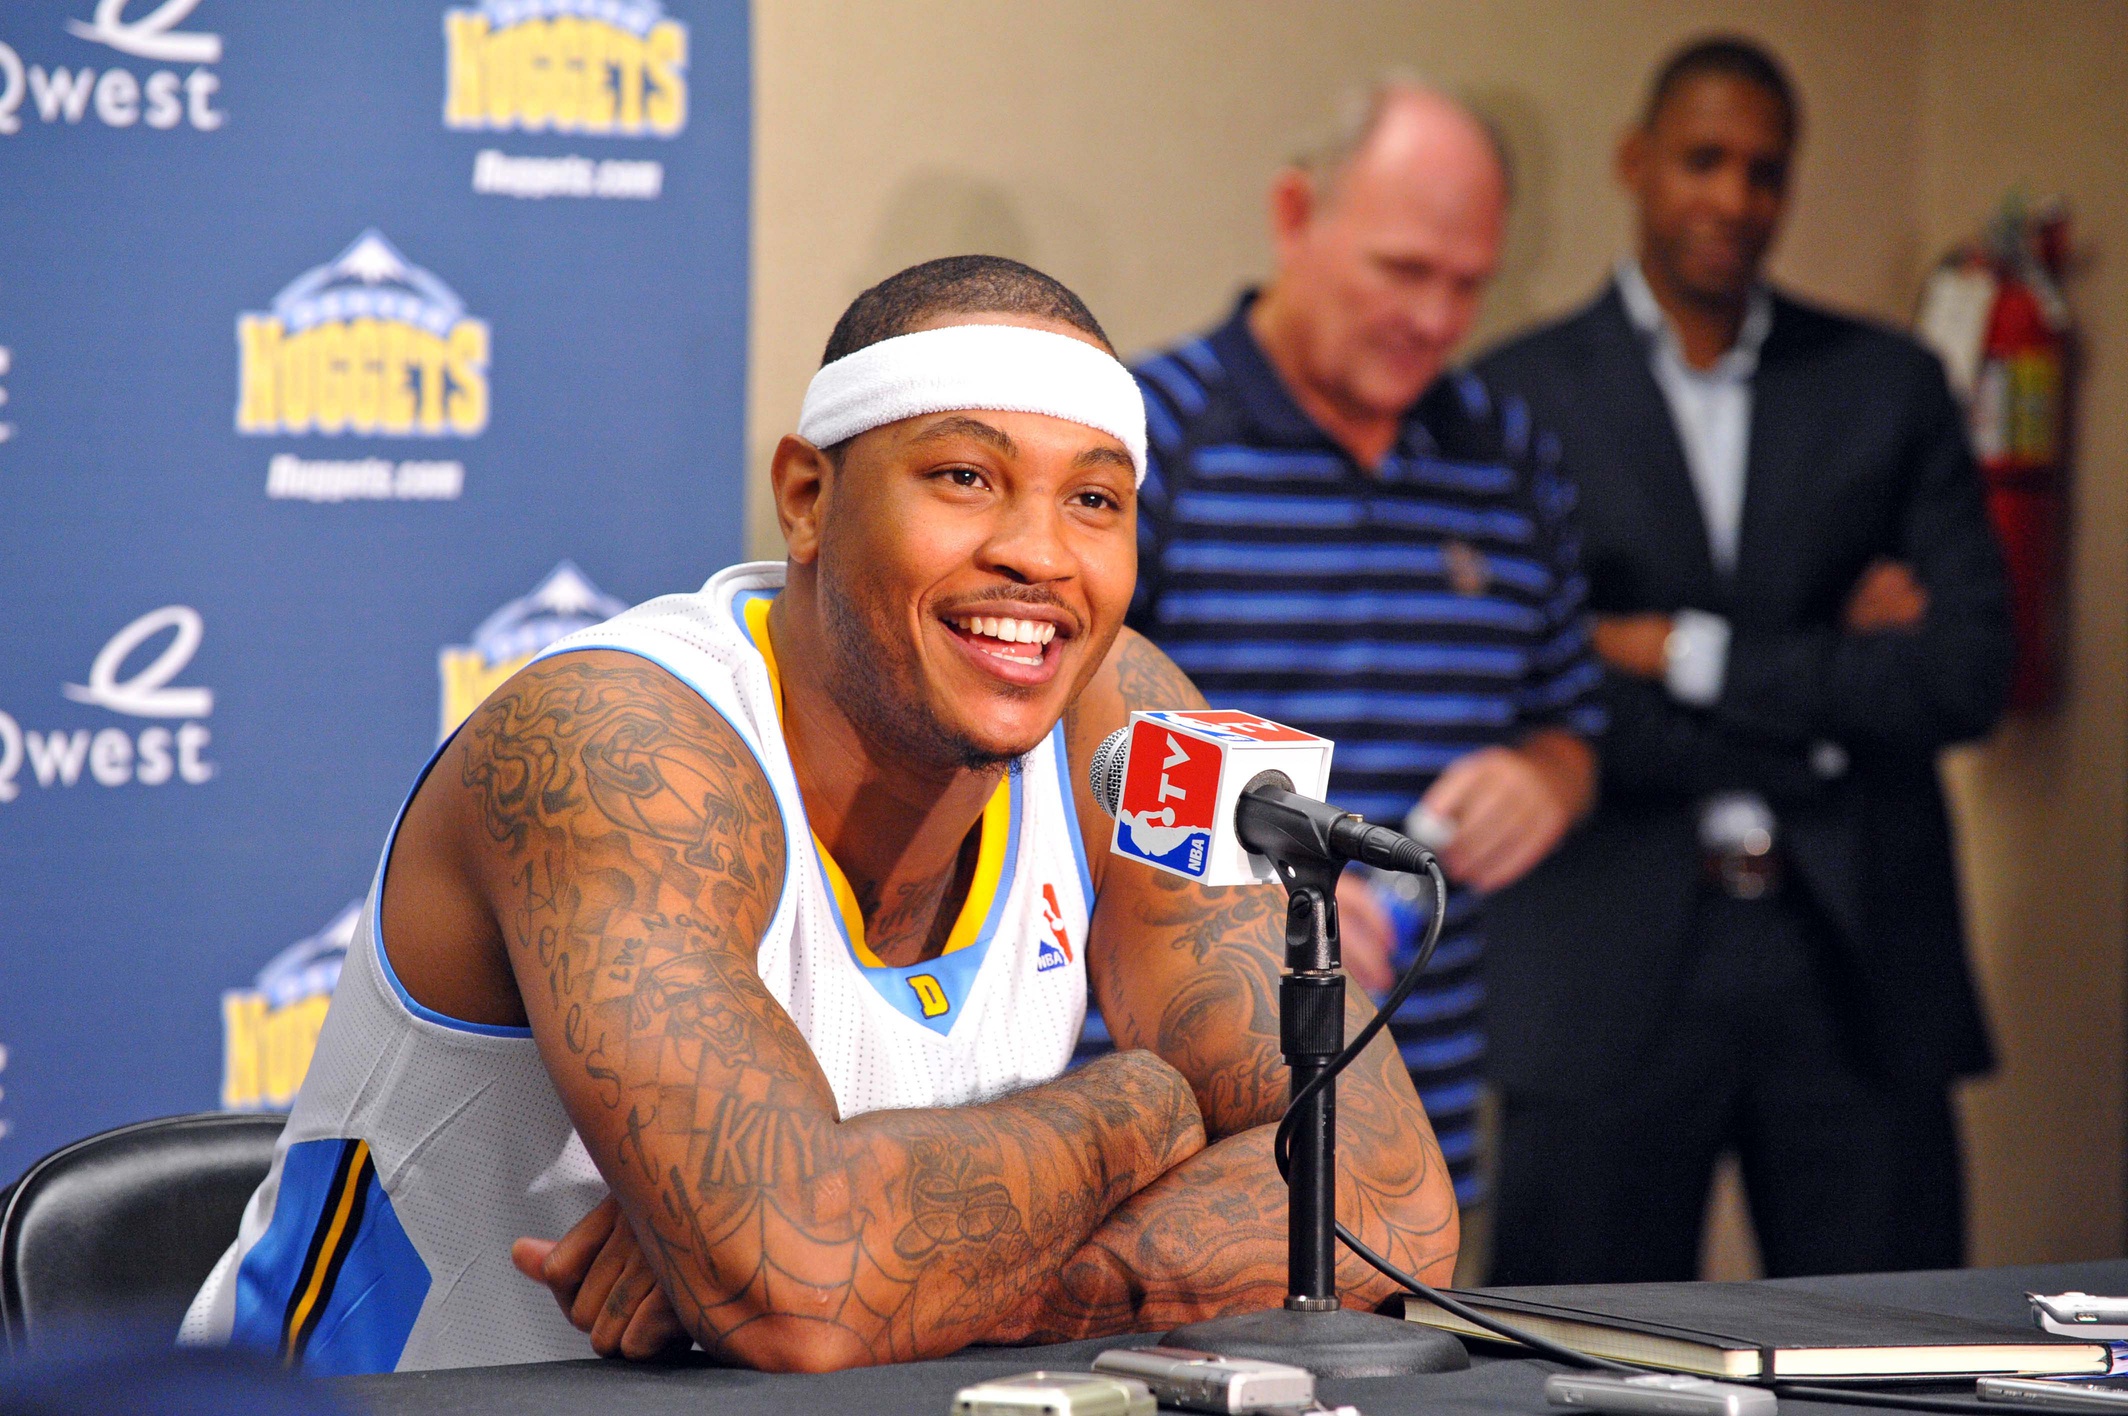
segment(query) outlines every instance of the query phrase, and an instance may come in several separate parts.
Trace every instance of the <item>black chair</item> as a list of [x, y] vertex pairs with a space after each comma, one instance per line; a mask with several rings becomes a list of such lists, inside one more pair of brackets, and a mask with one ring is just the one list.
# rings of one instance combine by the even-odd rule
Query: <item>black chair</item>
[[75, 1142], [37, 1161], [0, 1200], [0, 1326], [12, 1351], [45, 1330], [76, 1319], [121, 1318], [149, 1325], [165, 1324], [173, 1339], [186, 1307], [237, 1231], [243, 1208], [267, 1171], [285, 1118], [280, 1115], [205, 1113], [135, 1123]]

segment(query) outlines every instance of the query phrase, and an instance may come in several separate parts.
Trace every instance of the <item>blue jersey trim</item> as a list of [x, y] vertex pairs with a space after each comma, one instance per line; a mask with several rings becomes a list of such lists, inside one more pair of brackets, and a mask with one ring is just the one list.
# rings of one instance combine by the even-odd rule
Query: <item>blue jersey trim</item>
[[[878, 996], [898, 1013], [941, 1035], [949, 1034], [964, 1012], [962, 1005], [986, 957], [1016, 880], [1025, 789], [1016, 778], [1006, 783], [1009, 810], [1004, 852], [993, 894], [974, 941], [935, 958], [901, 966], [867, 963], [858, 950], [831, 879], [823, 846], [812, 832], [802, 796], [786, 812], [786, 841], [793, 839], [788, 823], [792, 815], [805, 827], [830, 904], [829, 913], [850, 960]], [[735, 592], [729, 609], [743, 639], [761, 653], [745, 613], [752, 601], [775, 598], [779, 590], [749, 589]]]
[[[988, 954], [1016, 880], [1025, 791], [1016, 781], [1008, 780], [1010, 810], [1005, 856], [990, 906], [975, 940], [961, 949], [907, 965], [866, 965], [859, 959], [838, 908], [831, 911], [849, 957], [880, 998], [902, 1015], [941, 1035], [949, 1035], [963, 1014], [963, 1004]], [[921, 980], [928, 979], [941, 993], [949, 1006], [935, 1016], [927, 1016]]]
[[231, 1345], [291, 1359], [312, 1375], [350, 1375], [394, 1371], [430, 1289], [433, 1277], [406, 1233], [361, 1141], [345, 1138], [325, 1138], [292, 1144], [283, 1157], [274, 1211], [267, 1230], [247, 1253], [237, 1272]]
[[396, 973], [382, 937], [385, 881], [393, 849], [406, 811], [445, 751], [455, 739], [462, 725], [437, 747], [421, 770], [394, 818], [373, 881], [371, 916], [371, 943], [383, 976], [405, 1009], [415, 1017], [435, 1025], [462, 1032], [498, 1038], [527, 1039], [533, 1036], [529, 1026], [489, 1025], [454, 1018], [423, 1005], [410, 994]]
[[1087, 912], [1089, 927], [1095, 904], [1095, 894], [1090, 872], [1089, 861], [1076, 811], [1075, 792], [1062, 721], [1052, 730], [1051, 744], [1058, 775], [1063, 811], [1068, 823], [1069, 835]]

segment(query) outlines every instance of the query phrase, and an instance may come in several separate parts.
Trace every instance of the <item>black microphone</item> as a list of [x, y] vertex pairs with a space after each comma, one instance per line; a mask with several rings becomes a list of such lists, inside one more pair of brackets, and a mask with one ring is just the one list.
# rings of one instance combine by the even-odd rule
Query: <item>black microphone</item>
[[[1292, 781], [1279, 771], [1265, 771], [1250, 780], [1238, 796], [1231, 823], [1216, 823], [1213, 830], [1230, 830], [1248, 852], [1275, 860], [1311, 859], [1331, 863], [1356, 862], [1398, 873], [1424, 873], [1429, 854], [1424, 847], [1393, 829], [1368, 824], [1359, 817], [1292, 791]], [[1112, 818], [1119, 812], [1128, 766], [1131, 730], [1117, 729], [1098, 746], [1089, 769], [1089, 782], [1097, 801]]]

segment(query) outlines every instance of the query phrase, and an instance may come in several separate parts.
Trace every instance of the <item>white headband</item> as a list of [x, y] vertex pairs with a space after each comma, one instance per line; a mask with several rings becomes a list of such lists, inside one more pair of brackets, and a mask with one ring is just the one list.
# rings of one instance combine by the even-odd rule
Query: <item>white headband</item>
[[813, 377], [804, 398], [797, 433], [824, 448], [885, 424], [929, 413], [962, 410], [992, 410], [1046, 414], [1110, 433], [1125, 445], [1142, 485], [1147, 465], [1144, 405], [1136, 381], [1121, 362], [1094, 346], [1068, 336], [1020, 326], [969, 323], [888, 338], [824, 366]]

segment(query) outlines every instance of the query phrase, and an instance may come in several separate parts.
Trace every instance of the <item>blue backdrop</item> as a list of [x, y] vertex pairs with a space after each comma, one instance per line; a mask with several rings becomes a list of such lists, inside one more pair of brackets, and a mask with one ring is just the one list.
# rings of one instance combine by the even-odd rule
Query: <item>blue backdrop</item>
[[0, 1185], [54, 1145], [129, 1120], [216, 1106], [283, 1106], [308, 1056], [355, 900], [366, 890], [389, 819], [439, 735], [533, 648], [624, 603], [695, 584], [742, 552], [742, 415], [749, 143], [748, 22], [743, 3], [681, 0], [363, 0], [363, 4], [275, 5], [223, 0], [14, 0], [0, 14], [0, 827]]

